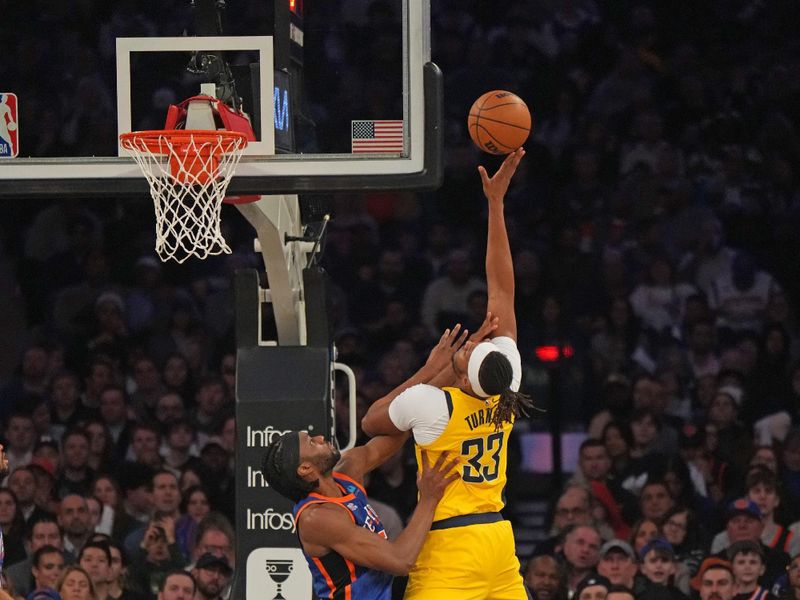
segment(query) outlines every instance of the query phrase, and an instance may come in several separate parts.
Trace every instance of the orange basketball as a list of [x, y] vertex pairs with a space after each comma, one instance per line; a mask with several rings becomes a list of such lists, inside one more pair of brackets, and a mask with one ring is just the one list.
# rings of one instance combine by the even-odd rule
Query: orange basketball
[[521, 147], [528, 137], [531, 126], [531, 118], [529, 110], [524, 101], [512, 92], [500, 90], [494, 90], [481, 95], [473, 104], [468, 115], [468, 129], [473, 142], [482, 150], [489, 153], [499, 155], [508, 154]]

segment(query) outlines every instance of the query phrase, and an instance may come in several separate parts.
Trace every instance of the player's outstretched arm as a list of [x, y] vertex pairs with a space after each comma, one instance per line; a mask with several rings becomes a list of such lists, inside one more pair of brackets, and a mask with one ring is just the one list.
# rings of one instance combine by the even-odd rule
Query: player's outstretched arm
[[363, 481], [364, 475], [376, 468], [401, 449], [405, 442], [410, 437], [410, 432], [401, 432], [396, 435], [380, 435], [373, 438], [363, 445], [355, 447], [343, 453], [339, 462], [334, 469], [345, 474], [359, 482]]
[[488, 202], [488, 232], [486, 258], [486, 270], [488, 293], [488, 311], [499, 318], [499, 326], [490, 337], [507, 336], [517, 340], [517, 331], [514, 304], [514, 275], [512, 258], [504, 216], [504, 199], [513, 175], [525, 153], [524, 148], [520, 148], [508, 155], [494, 176], [490, 177], [483, 166], [478, 167], [482, 182], [483, 190]]
[[395, 541], [389, 541], [354, 523], [341, 507], [330, 504], [311, 506], [301, 514], [298, 526], [300, 537], [306, 551], [313, 556], [324, 555], [329, 548], [357, 565], [398, 575], [406, 575], [414, 564], [431, 525], [436, 507], [448, 484], [458, 478], [458, 471], [452, 472], [458, 460], [448, 461], [446, 452], [441, 455], [433, 466], [428, 464], [427, 455], [423, 450], [422, 461], [422, 471], [418, 478], [419, 502], [407, 525]]
[[468, 335], [468, 330], [462, 330], [458, 323], [453, 329], [447, 329], [431, 352], [425, 364], [414, 375], [394, 389], [390, 393], [374, 402], [369, 408], [361, 423], [363, 431], [371, 436], [382, 435], [398, 435], [401, 431], [394, 424], [389, 416], [389, 407], [392, 401], [403, 392], [417, 384], [428, 383], [442, 371], [451, 367], [453, 354], [461, 347]]

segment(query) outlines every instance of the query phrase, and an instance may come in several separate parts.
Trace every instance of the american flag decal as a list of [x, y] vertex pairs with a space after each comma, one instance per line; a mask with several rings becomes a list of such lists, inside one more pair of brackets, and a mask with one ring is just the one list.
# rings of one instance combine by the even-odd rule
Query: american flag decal
[[373, 152], [371, 153], [403, 153], [403, 120], [354, 120], [351, 124], [351, 152], [356, 153]]

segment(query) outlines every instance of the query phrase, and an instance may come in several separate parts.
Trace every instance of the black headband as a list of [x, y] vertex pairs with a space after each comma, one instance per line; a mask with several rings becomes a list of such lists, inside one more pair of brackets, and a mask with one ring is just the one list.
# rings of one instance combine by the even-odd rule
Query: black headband
[[281, 469], [287, 477], [293, 477], [297, 476], [297, 471], [300, 461], [300, 451], [299, 432], [293, 431], [285, 433], [281, 438], [279, 443], [281, 450], [280, 456], [281, 458]]

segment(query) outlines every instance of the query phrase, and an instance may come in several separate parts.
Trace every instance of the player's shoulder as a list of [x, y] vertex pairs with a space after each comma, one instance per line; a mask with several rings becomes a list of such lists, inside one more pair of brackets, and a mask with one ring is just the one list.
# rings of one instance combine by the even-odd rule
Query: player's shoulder
[[438, 396], [443, 394], [441, 389], [432, 385], [424, 383], [420, 383], [412, 386], [403, 391], [398, 397], [413, 398], [426, 398]]

